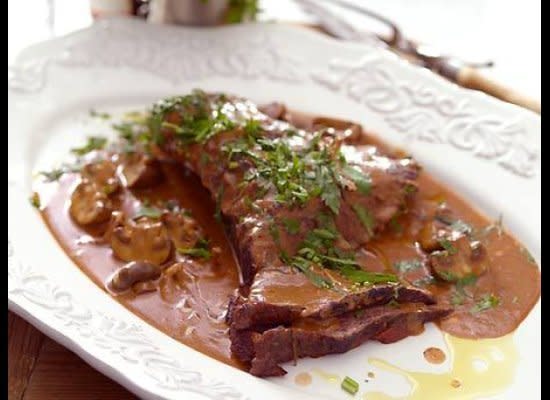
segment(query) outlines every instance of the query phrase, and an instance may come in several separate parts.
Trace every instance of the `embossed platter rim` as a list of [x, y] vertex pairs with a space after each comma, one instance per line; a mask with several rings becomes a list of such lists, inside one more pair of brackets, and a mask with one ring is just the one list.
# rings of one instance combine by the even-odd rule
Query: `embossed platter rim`
[[[144, 25], [133, 21], [106, 21], [87, 30], [30, 48], [21, 55], [8, 80], [9, 140], [9, 169], [8, 180], [9, 205], [8, 306], [32, 320], [58, 340], [84, 357], [89, 363], [144, 397], [177, 398], [183, 390], [188, 398], [234, 399], [253, 398], [260, 392], [263, 398], [307, 398], [305, 392], [291, 390], [292, 381], [263, 381], [216, 362], [177, 343], [135, 317], [97, 288], [66, 259], [26, 201], [32, 172], [45, 158], [60, 157], [87, 132], [66, 133], [75, 128], [90, 107], [135, 107], [165, 95], [200, 87], [212, 90], [224, 90], [248, 96], [257, 101], [282, 100], [297, 108], [354, 119], [409, 151], [430, 169], [489, 213], [503, 212], [508, 226], [525, 243], [540, 262], [540, 119], [531, 113], [455, 87], [421, 69], [410, 66], [378, 48], [337, 43], [313, 33], [294, 28], [273, 25], [224, 28], [224, 32]], [[517, 332], [516, 339], [525, 357], [534, 355], [506, 396], [538, 389], [532, 378], [540, 378], [540, 304]], [[363, 357], [364, 346], [350, 354], [302, 363], [336, 366]], [[315, 391], [339, 398], [347, 394], [319, 385]], [[409, 342], [392, 345], [396, 354], [411, 347]], [[368, 345], [369, 352], [389, 352], [378, 344]], [[437, 340], [437, 330], [428, 328], [427, 340]], [[33, 246], [28, 244], [28, 229], [32, 229]]]

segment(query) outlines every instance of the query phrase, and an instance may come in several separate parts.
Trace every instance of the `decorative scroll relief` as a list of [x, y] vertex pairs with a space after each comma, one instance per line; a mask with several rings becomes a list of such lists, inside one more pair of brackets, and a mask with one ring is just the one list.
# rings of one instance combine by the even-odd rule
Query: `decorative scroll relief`
[[433, 143], [446, 143], [462, 150], [471, 152], [477, 157], [495, 161], [501, 166], [519, 176], [530, 177], [536, 173], [535, 166], [539, 156], [528, 142], [526, 128], [518, 121], [506, 121], [501, 117], [478, 112], [467, 98], [452, 96], [436, 88], [425, 84], [400, 79], [394, 76], [381, 57], [368, 56], [357, 62], [335, 60], [330, 62], [328, 69], [311, 73], [313, 79], [330, 89], [344, 94], [382, 116], [387, 124], [399, 132], [408, 135], [413, 139]]
[[184, 30], [179, 31], [165, 30], [152, 26], [136, 29], [136, 24], [112, 23], [104, 21], [83, 34], [66, 40], [66, 46], [48, 58], [21, 63], [11, 69], [12, 77], [8, 79], [8, 88], [20, 92], [38, 92], [46, 85], [46, 72], [49, 62], [64, 66], [130, 68], [145, 71], [173, 83], [206, 78], [213, 76], [236, 77], [247, 79], [267, 78], [275, 81], [296, 82], [303, 78], [301, 62], [288, 54], [284, 54], [284, 47], [276, 45], [274, 39], [267, 34], [261, 34], [254, 36], [240, 36], [237, 42], [231, 35], [211, 37]]
[[209, 379], [190, 367], [183, 366], [175, 359], [158, 348], [138, 325], [128, 323], [118, 318], [90, 309], [76, 300], [70, 292], [55, 285], [45, 276], [37, 273], [31, 268], [17, 261], [12, 244], [8, 238], [8, 290], [11, 295], [19, 296], [40, 307], [43, 312], [51, 314], [64, 325], [64, 331], [72, 330], [90, 344], [119, 357], [130, 365], [140, 368], [158, 386], [169, 390], [191, 392], [198, 394], [209, 400], [245, 400], [245, 396], [235, 388], [223, 382]]

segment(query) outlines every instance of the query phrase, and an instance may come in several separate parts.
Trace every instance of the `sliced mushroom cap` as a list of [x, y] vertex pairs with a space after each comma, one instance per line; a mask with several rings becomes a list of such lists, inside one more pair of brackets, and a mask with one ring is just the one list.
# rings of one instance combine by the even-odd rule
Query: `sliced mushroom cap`
[[111, 202], [106, 194], [98, 189], [96, 185], [88, 181], [83, 181], [76, 187], [71, 196], [71, 203], [69, 209], [71, 217], [80, 225], [89, 225], [103, 222], [109, 219], [113, 208]]
[[437, 251], [432, 252], [429, 256], [429, 263], [434, 273], [439, 279], [450, 282], [455, 282], [461, 279], [471, 276], [480, 276], [488, 269], [488, 260], [486, 256], [486, 252], [482, 244], [476, 240], [471, 242], [467, 236], [461, 236], [453, 240], [446, 240], [444, 243], [445, 250]]
[[180, 212], [180, 213], [171, 212], [169, 213], [165, 213], [161, 216], [161, 220], [167, 228], [170, 237], [177, 248], [190, 248], [195, 246], [198, 240], [204, 236], [201, 228], [195, 219]]
[[85, 165], [80, 172], [83, 180], [87, 180], [97, 185], [99, 189], [108, 195], [117, 191], [120, 187], [120, 183], [116, 175], [116, 166], [111, 160], [102, 160]]
[[141, 218], [137, 221], [127, 219], [120, 225], [112, 227], [110, 234], [110, 238], [111, 246], [115, 256], [125, 261], [147, 261], [159, 265], [166, 261], [170, 257], [172, 245], [166, 229], [161, 222], [147, 218]]
[[135, 153], [126, 157], [124, 162], [123, 162], [121, 171], [125, 181], [125, 186], [131, 188], [144, 188], [152, 186], [159, 183], [163, 177], [162, 170], [158, 161], [150, 156], [145, 154]]
[[159, 278], [161, 273], [161, 269], [158, 266], [146, 261], [135, 261], [127, 264], [120, 268], [112, 275], [107, 283], [108, 288], [115, 292], [123, 292], [131, 288], [135, 284], [139, 282], [146, 282]]

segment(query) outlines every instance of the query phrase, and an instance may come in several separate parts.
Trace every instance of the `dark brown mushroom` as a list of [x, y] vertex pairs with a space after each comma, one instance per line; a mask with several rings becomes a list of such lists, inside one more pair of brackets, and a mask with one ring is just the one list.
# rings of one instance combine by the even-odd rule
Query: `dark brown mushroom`
[[166, 261], [171, 256], [172, 244], [166, 229], [160, 221], [154, 220], [144, 217], [136, 221], [129, 219], [121, 219], [119, 215], [117, 220], [113, 221], [108, 237], [110, 241], [113, 252], [116, 257], [125, 261], [147, 261], [159, 265]]
[[117, 178], [116, 171], [116, 166], [111, 160], [101, 160], [86, 165], [82, 168], [81, 173], [82, 179], [94, 183], [98, 188], [98, 190], [103, 192], [108, 195], [114, 193], [119, 189], [120, 185], [119, 179]]
[[121, 172], [125, 182], [125, 186], [131, 188], [143, 188], [150, 187], [160, 182], [163, 177], [162, 170], [159, 162], [155, 159], [148, 155], [135, 153], [126, 157], [122, 165]]
[[157, 265], [144, 261], [134, 261], [125, 265], [119, 269], [112, 275], [107, 283], [107, 287], [112, 291], [120, 293], [130, 289], [135, 284], [142, 282], [146, 282], [160, 278], [161, 270]]
[[100, 223], [108, 220], [112, 211], [112, 204], [107, 194], [99, 190], [97, 186], [91, 182], [87, 181], [81, 181], [72, 193], [69, 211], [72, 218], [80, 225], [87, 225]]
[[476, 241], [471, 242], [468, 237], [464, 235], [451, 240], [445, 239], [442, 240], [444, 250], [434, 251], [429, 256], [429, 263], [434, 273], [439, 279], [450, 282], [456, 282], [461, 279], [471, 276], [481, 276], [487, 269], [488, 265], [488, 261], [484, 247], [480, 242]]

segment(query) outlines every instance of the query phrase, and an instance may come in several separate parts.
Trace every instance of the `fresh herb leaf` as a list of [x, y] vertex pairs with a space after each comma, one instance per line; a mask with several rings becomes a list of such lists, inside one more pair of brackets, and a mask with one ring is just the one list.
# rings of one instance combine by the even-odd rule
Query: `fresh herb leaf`
[[33, 192], [29, 199], [30, 204], [35, 208], [39, 209], [41, 206], [41, 202], [39, 194], [37, 192]]
[[151, 219], [156, 219], [160, 218], [163, 212], [163, 210], [159, 208], [150, 206], [143, 204], [134, 215], [132, 219], [138, 219], [144, 217], [153, 218]]
[[365, 285], [381, 283], [387, 283], [398, 282], [397, 277], [393, 274], [382, 273], [365, 271], [357, 267], [347, 266], [342, 266], [338, 268], [338, 272], [342, 275], [350, 280], [355, 283]]
[[457, 250], [449, 240], [445, 238], [440, 238], [438, 241], [441, 246], [447, 251], [449, 255], [453, 255], [457, 253]]
[[103, 119], [108, 119], [112, 116], [108, 113], [104, 112], [99, 112], [93, 109], [91, 109], [89, 113], [91, 117]]
[[297, 219], [286, 218], [282, 220], [284, 226], [286, 230], [289, 234], [294, 235], [298, 233], [300, 229], [300, 223]]
[[362, 194], [367, 195], [370, 193], [372, 184], [370, 177], [362, 172], [351, 166], [347, 165], [343, 168], [344, 173], [353, 181], [356, 186], [358, 191]]
[[529, 251], [523, 246], [521, 246], [520, 249], [521, 253], [525, 256], [526, 260], [530, 263], [536, 265], [536, 261]]
[[197, 242], [193, 248], [177, 248], [178, 253], [196, 258], [199, 258], [207, 260], [211, 258], [212, 254], [209, 248], [209, 240], [202, 238], [197, 241]]
[[231, 24], [244, 22], [247, 21], [255, 21], [257, 14], [261, 12], [258, 4], [258, 0], [230, 0], [225, 19], [227, 23]]
[[462, 305], [464, 302], [465, 298], [464, 294], [457, 291], [454, 291], [451, 297], [451, 304], [454, 306]]
[[249, 119], [246, 123], [243, 128], [246, 134], [253, 136], [257, 136], [261, 131], [261, 123], [259, 120]]
[[87, 142], [84, 146], [76, 148], [71, 149], [71, 153], [81, 156], [95, 150], [101, 150], [106, 146], [107, 142], [107, 138], [94, 136], [90, 136]]
[[348, 376], [346, 376], [341, 383], [341, 388], [345, 391], [353, 395], [354, 395], [358, 392], [359, 388], [359, 383]]
[[473, 285], [477, 282], [478, 278], [479, 277], [474, 274], [469, 274], [457, 280], [456, 284], [457, 288], [463, 288], [467, 286]]
[[397, 217], [395, 216], [393, 216], [390, 220], [389, 225], [393, 232], [397, 234], [401, 234], [403, 231], [403, 227], [399, 222]]
[[375, 222], [373, 217], [367, 209], [358, 204], [354, 204], [352, 207], [363, 226], [369, 235], [369, 236], [373, 236], [374, 231], [373, 233], [374, 224]]
[[455, 282], [459, 279], [458, 278], [454, 272], [450, 271], [446, 271], [442, 270], [444, 271], [438, 271], [438, 275], [444, 280], [448, 282]]
[[407, 194], [411, 194], [416, 192], [417, 191], [417, 187], [415, 185], [411, 184], [406, 184], [403, 189], [406, 195]]
[[49, 171], [40, 171], [42, 172], [38, 173], [44, 177], [46, 182], [53, 182], [59, 180], [64, 173], [67, 172], [63, 169], [61, 168], [56, 168]]
[[291, 265], [303, 273], [316, 287], [328, 289], [333, 287], [333, 283], [332, 281], [317, 273], [312, 270], [312, 262], [302, 257], [297, 256], [292, 258]]
[[500, 303], [500, 299], [493, 294], [486, 294], [482, 296], [482, 298], [469, 310], [473, 314], [481, 312], [497, 307]]

